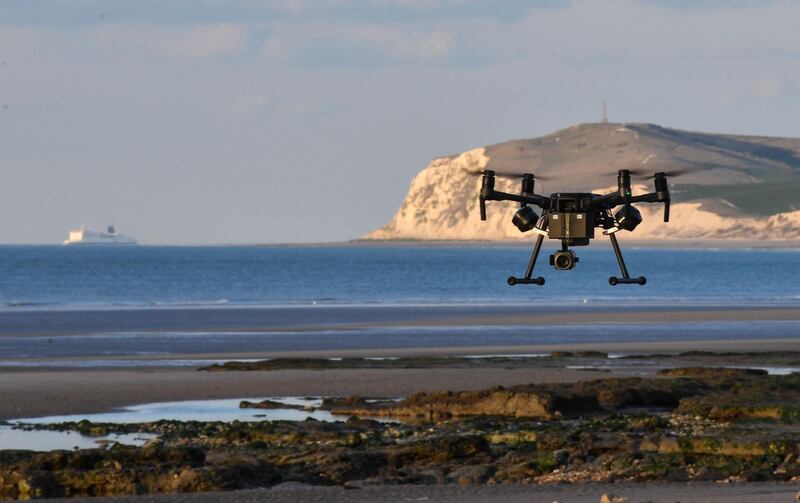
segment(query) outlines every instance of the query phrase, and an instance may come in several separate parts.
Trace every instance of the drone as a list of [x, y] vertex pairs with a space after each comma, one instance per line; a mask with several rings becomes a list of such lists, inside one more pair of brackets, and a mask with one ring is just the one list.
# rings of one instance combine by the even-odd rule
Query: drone
[[[613, 276], [608, 279], [610, 285], [627, 284], [645, 285], [647, 280], [644, 276], [633, 278], [629, 275], [616, 235], [621, 230], [632, 232], [642, 221], [641, 212], [632, 204], [639, 203], [664, 203], [664, 222], [669, 222], [670, 206], [670, 195], [667, 178], [680, 173], [659, 172], [647, 177], [654, 180], [655, 192], [633, 196], [631, 188], [631, 174], [641, 174], [630, 170], [622, 169], [617, 172], [618, 191], [605, 194], [583, 193], [553, 193], [549, 197], [535, 193], [535, 177], [533, 173], [515, 174], [505, 174], [490, 170], [482, 171], [482, 183], [479, 198], [481, 220], [486, 221], [486, 201], [514, 201], [520, 203], [520, 207], [513, 216], [512, 222], [522, 233], [533, 231], [537, 237], [524, 277], [510, 276], [507, 281], [509, 285], [525, 284], [544, 285], [544, 277], [532, 277], [544, 238], [561, 240], [561, 249], [550, 256], [550, 263], [557, 271], [573, 270], [580, 259], [570, 247], [587, 246], [595, 236], [595, 228], [602, 229], [602, 233], [609, 236], [622, 276]], [[507, 193], [495, 190], [495, 176], [521, 177], [521, 190], [519, 194]], [[541, 208], [541, 214], [537, 214], [533, 207]]]

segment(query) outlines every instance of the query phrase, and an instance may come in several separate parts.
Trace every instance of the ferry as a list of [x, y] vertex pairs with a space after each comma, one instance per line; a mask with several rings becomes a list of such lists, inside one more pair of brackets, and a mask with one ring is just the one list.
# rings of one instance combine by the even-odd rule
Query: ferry
[[127, 236], [121, 234], [117, 232], [114, 226], [108, 226], [105, 232], [98, 232], [82, 228], [70, 231], [68, 239], [63, 242], [64, 245], [136, 245], [137, 241]]

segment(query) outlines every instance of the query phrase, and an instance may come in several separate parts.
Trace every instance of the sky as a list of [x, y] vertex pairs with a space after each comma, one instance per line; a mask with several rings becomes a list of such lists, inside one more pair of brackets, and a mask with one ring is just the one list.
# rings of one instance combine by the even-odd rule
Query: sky
[[75, 227], [101, 228], [110, 223], [146, 244], [227, 244], [321, 242], [351, 240], [388, 222], [401, 203], [412, 179], [431, 159], [506, 140], [539, 136], [578, 123], [599, 121], [604, 98], [612, 122], [645, 122], [698, 131], [800, 137], [800, 38], [797, 34], [800, 1], [737, 1], [297, 0], [2, 0], [0, 12], [0, 243], [58, 243]]

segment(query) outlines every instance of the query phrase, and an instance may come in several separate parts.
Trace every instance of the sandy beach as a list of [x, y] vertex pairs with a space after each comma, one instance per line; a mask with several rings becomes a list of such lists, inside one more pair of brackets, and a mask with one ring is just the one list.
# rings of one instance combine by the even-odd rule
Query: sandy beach
[[570, 303], [563, 306], [537, 305], [331, 306], [177, 309], [136, 309], [83, 311], [63, 310], [0, 311], [0, 369], [31, 367], [100, 367], [104, 366], [161, 367], [187, 360], [213, 360], [315, 355], [342, 356], [388, 356], [425, 351], [442, 354], [478, 354], [490, 351], [534, 352], [548, 348], [603, 347], [610, 351], [626, 351], [639, 344], [663, 345], [663, 350], [709, 344], [722, 340], [759, 347], [758, 340], [783, 341], [788, 348], [800, 334], [800, 310], [793, 306], [640, 306], [622, 309], [603, 304]]
[[225, 373], [210, 373], [191, 370], [152, 370], [44, 371], [5, 372], [0, 374], [0, 419], [99, 412], [134, 404], [169, 401], [232, 398], [261, 398], [273, 396], [339, 396], [358, 395], [399, 397], [421, 390], [480, 389], [495, 385], [509, 385], [532, 382], [568, 381], [603, 376], [602, 372], [572, 371], [556, 372], [542, 370], [511, 370], [488, 369], [479, 371], [452, 369], [352, 370], [332, 370], [328, 371], [292, 370], [271, 372]]
[[[103, 411], [135, 404], [178, 400], [283, 396], [403, 396], [418, 391], [483, 389], [491, 386], [594, 379], [609, 374], [584, 370], [521, 368], [455, 369], [451, 368], [401, 369], [282, 370], [273, 372], [225, 373], [196, 372], [191, 360], [221, 361], [289, 357], [324, 358], [527, 354], [587, 350], [626, 353], [680, 352], [692, 350], [725, 351], [800, 350], [800, 331], [795, 326], [800, 310], [792, 307], [652, 306], [614, 312], [603, 306], [500, 306], [435, 306], [317, 307], [210, 309], [128, 309], [124, 310], [0, 312], [0, 340], [8, 366], [0, 367], [0, 419]], [[165, 363], [189, 359], [186, 367], [170, 368]], [[769, 329], [753, 330], [753, 322], [774, 323]], [[122, 358], [133, 368], [112, 368]], [[613, 375], [630, 375], [629, 370], [614, 368]], [[714, 332], [703, 323], [724, 323]], [[584, 335], [585, 326], [598, 327], [596, 333]], [[647, 336], [661, 326], [662, 336]], [[500, 330], [502, 326], [521, 327], [510, 331]], [[527, 329], [544, 330], [541, 336]], [[632, 331], [621, 338], [623, 328]]]
[[[775, 339], [763, 331], [749, 339], [693, 338], [690, 331], [664, 340], [531, 344], [524, 338], [487, 338], [505, 344], [479, 344], [486, 325], [540, 323], [546, 326], [602, 326], [622, 320], [646, 330], [650, 327], [679, 320], [689, 323], [716, 321], [742, 323], [745, 331], [752, 321], [791, 323], [800, 318], [798, 310], [791, 308], [703, 308], [693, 309], [643, 308], [619, 315], [600, 309], [564, 310], [546, 314], [511, 307], [498, 312], [463, 312], [454, 320], [452, 310], [417, 310], [418, 317], [402, 310], [385, 313], [366, 310], [346, 311], [344, 323], [359, 324], [362, 328], [393, 323], [408, 329], [406, 342], [420, 340], [413, 327], [439, 325], [452, 327], [454, 336], [470, 339], [469, 345], [447, 345], [455, 339], [434, 339], [434, 344], [416, 346], [401, 344], [354, 349], [338, 345], [336, 337], [316, 336], [320, 344], [304, 349], [294, 344], [277, 345], [269, 351], [258, 345], [227, 352], [169, 352], [159, 355], [103, 355], [91, 346], [93, 341], [131, 337], [119, 327], [135, 325], [137, 330], [196, 329], [195, 324], [211, 324], [216, 332], [238, 319], [234, 334], [263, 330], [264, 317], [274, 318], [269, 310], [249, 310], [241, 319], [227, 310], [188, 312], [129, 311], [120, 317], [101, 312], [85, 318], [70, 312], [34, 313], [32, 317], [1, 315], [0, 335], [25, 341], [53, 337], [57, 340], [85, 341], [86, 354], [17, 358], [29, 366], [0, 369], [0, 420], [70, 414], [86, 414], [109, 411], [130, 405], [187, 400], [297, 396], [366, 396], [399, 397], [422, 391], [481, 390], [499, 386], [577, 382], [611, 377], [654, 376], [659, 367], [621, 362], [602, 368], [555, 367], [393, 368], [294, 369], [244, 372], [200, 372], [196, 366], [174, 367], [159, 364], [168, 361], [221, 361], [273, 358], [410, 358], [548, 354], [567, 351], [594, 351], [623, 355], [672, 355], [689, 351], [733, 353], [800, 351], [800, 337], [791, 338], [792, 326]], [[287, 483], [268, 489], [215, 493], [124, 497], [113, 501], [191, 502], [220, 501], [326, 501], [337, 502], [386, 501], [477, 501], [520, 502], [525, 501], [598, 502], [602, 494], [616, 494], [634, 501], [670, 502], [789, 501], [798, 491], [796, 483], [749, 483], [729, 484], [707, 483], [674, 484], [670, 483], [482, 486], [434, 485], [370, 486], [354, 489]], [[296, 330], [303, 338], [332, 325], [303, 315], [303, 311], [278, 311], [281, 330]], [[120, 358], [141, 362], [141, 367], [125, 368], [103, 367], [103, 363]], [[672, 357], [669, 366], [694, 365], [690, 357]], [[733, 356], [715, 363], [741, 365], [741, 358]], [[83, 369], [65, 364], [81, 360], [92, 363]]]
[[[566, 382], [610, 377], [608, 372], [564, 369], [414, 369], [291, 370], [264, 372], [201, 372], [191, 369], [151, 369], [132, 370], [81, 370], [57, 371], [34, 369], [0, 372], [0, 419], [58, 414], [104, 411], [136, 403], [215, 398], [305, 395], [359, 395], [401, 396], [418, 391], [482, 389], [500, 384], [506, 386], [525, 383]], [[412, 485], [370, 486], [354, 489], [286, 483], [272, 488], [218, 493], [172, 494], [106, 498], [71, 498], [74, 502], [201, 503], [216, 501], [330, 502], [335, 503], [383, 501], [392, 502], [424, 501], [477, 503], [489, 500], [505, 503], [540, 502], [597, 503], [604, 494], [623, 496], [631, 502], [675, 503], [768, 502], [792, 501], [800, 488], [799, 484], [770, 482], [725, 484], [706, 482], [678, 483], [647, 483], [472, 486], [446, 485]], [[604, 351], [624, 349], [631, 352], [674, 352], [694, 350], [723, 351], [779, 351], [800, 349], [800, 340], [765, 341], [662, 343], [641, 343], [633, 345], [594, 345], [591, 349]], [[531, 352], [589, 350], [589, 345], [480, 348], [484, 354], [499, 354], [509, 351]], [[439, 348], [434, 350], [410, 349], [391, 353], [406, 356], [440, 355], [453, 350]], [[329, 357], [343, 352], [321, 352], [312, 356]], [[612, 371], [613, 376], [630, 375], [625, 371]], [[362, 352], [358, 356], [370, 356], [376, 352]]]
[[644, 324], [722, 322], [800, 321], [800, 310], [796, 306], [704, 305], [646, 305], [616, 306], [608, 302], [582, 303], [573, 301], [564, 303], [447, 305], [321, 306], [291, 306], [238, 308], [55, 310], [0, 311], [0, 337], [44, 337], [110, 334], [118, 335], [168, 332], [179, 333], [306, 333], [333, 330], [362, 330], [386, 328], [514, 326], [553, 326], [607, 324]]
[[[33, 368], [0, 370], [0, 420], [51, 415], [101, 412], [128, 405], [163, 401], [280, 396], [400, 396], [419, 391], [460, 390], [484, 389], [494, 386], [549, 382], [570, 382], [620, 375], [633, 375], [633, 371], [623, 368], [605, 372], [586, 370], [544, 368], [504, 369], [493, 368], [471, 369], [436, 368], [397, 369], [284, 370], [265, 372], [198, 372], [194, 368], [88, 369]], [[205, 359], [228, 360], [285, 357], [338, 358], [347, 357], [394, 357], [509, 354], [543, 354], [555, 351], [595, 351], [637, 353], [678, 353], [686, 351], [746, 352], [755, 351], [800, 351], [800, 339], [657, 342], [474, 347], [467, 350], [456, 348], [411, 348], [383, 350], [246, 353], [200, 355]], [[655, 368], [644, 371], [653, 374]]]

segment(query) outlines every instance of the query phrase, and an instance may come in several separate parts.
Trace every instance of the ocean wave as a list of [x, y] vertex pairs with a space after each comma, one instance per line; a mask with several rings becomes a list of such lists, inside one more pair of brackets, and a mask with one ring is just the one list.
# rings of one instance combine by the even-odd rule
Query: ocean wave
[[174, 301], [152, 301], [149, 305], [155, 306], [178, 307], [186, 305], [187, 306], [211, 306], [226, 305], [231, 303], [228, 299], [209, 300], [196, 300]]
[[38, 307], [56, 306], [59, 303], [49, 302], [23, 301], [12, 300], [5, 303], [5, 307], [15, 308]]
[[700, 296], [646, 296], [630, 295], [562, 296], [556, 295], [545, 298], [511, 300], [504, 298], [415, 298], [375, 300], [323, 298], [318, 299], [241, 301], [227, 299], [145, 300], [140, 301], [78, 302], [8, 301], [0, 305], [0, 311], [98, 311], [158, 309], [208, 309], [245, 308], [266, 309], [324, 307], [359, 308], [382, 307], [417, 308], [422, 309], [456, 307], [512, 307], [529, 306], [534, 302], [537, 306], [570, 307], [588, 305], [595, 307], [610, 307], [625, 303], [629, 308], [668, 307], [673, 308], [696, 307], [723, 307], [744, 306], [783, 307], [800, 306], [800, 295], [791, 294], [783, 296], [718, 296], [714, 295]]
[[152, 367], [198, 367], [221, 363], [225, 362], [222, 360], [203, 359], [191, 360], [161, 360], [155, 359], [151, 360], [133, 359], [126, 360], [122, 359], [113, 360], [107, 359], [90, 359], [88, 360], [0, 360], [0, 368], [129, 368]]

